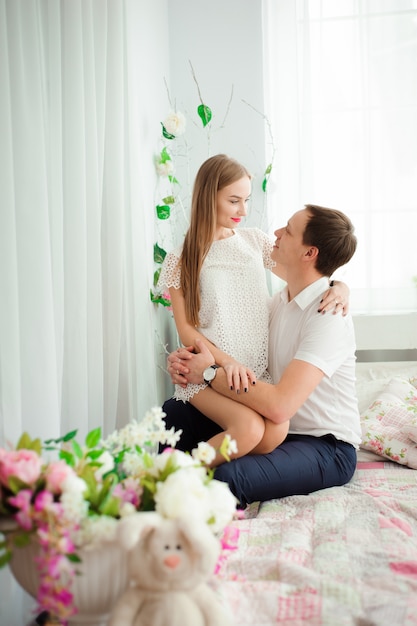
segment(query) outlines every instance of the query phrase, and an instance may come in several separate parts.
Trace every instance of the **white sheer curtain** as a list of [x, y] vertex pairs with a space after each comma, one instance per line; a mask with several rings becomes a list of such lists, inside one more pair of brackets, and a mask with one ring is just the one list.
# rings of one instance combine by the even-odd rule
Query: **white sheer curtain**
[[359, 241], [358, 252], [342, 274], [352, 287], [352, 309], [357, 312], [411, 311], [417, 309], [417, 257], [416, 253], [417, 213], [417, 0], [264, 0], [264, 10], [267, 114], [273, 128], [276, 156], [270, 188], [272, 207], [277, 207], [283, 220], [306, 202], [339, 208], [347, 213], [355, 224]]
[[[151, 98], [153, 68], [144, 62], [149, 56], [149, 25], [143, 17], [144, 2], [100, 0], [0, 0], [0, 446], [16, 441], [23, 431], [42, 438], [55, 437], [77, 427], [81, 440], [89, 429], [102, 425], [105, 434], [134, 417], [140, 419], [148, 408], [155, 405], [157, 390], [154, 341], [154, 312], [148, 296], [153, 274], [153, 197], [154, 175], [152, 146], [146, 143], [150, 116], [157, 114]], [[21, 594], [5, 570], [0, 572], [0, 623], [9, 626], [22, 626]], [[159, 118], [151, 120], [159, 130], [159, 124]]]

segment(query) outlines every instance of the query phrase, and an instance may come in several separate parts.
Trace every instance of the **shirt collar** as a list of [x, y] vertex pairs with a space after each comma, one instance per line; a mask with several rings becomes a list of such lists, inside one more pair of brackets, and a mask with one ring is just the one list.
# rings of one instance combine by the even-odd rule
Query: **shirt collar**
[[[293, 299], [302, 310], [303, 310], [314, 301], [323, 293], [329, 288], [329, 281], [327, 277], [322, 277], [305, 288], [298, 294]], [[288, 302], [288, 290], [286, 287], [281, 293], [282, 299], [286, 302]]]

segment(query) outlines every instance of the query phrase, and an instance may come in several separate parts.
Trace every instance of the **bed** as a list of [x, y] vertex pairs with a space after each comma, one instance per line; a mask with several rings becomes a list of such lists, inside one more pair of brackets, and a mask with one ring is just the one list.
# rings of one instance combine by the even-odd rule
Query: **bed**
[[[357, 386], [363, 433], [363, 446], [358, 452], [357, 469], [351, 481], [345, 486], [326, 489], [306, 496], [295, 496], [249, 505], [242, 519], [232, 523], [238, 531], [237, 549], [229, 550], [214, 583], [232, 613], [235, 625], [269, 626], [275, 624], [321, 626], [403, 626], [417, 624], [417, 356], [414, 349], [405, 355], [416, 360], [408, 362], [357, 362]], [[365, 359], [373, 355], [358, 355]]]

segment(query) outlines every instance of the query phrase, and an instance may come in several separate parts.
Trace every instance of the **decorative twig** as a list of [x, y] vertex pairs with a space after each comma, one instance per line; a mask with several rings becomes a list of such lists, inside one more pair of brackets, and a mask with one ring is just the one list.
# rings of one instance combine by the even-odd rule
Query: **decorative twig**
[[204, 104], [200, 90], [198, 82], [196, 78], [195, 72], [191, 62], [189, 59], [189, 63], [191, 68], [191, 72], [193, 79], [196, 84], [199, 97], [201, 104]]
[[165, 77], [163, 78], [167, 94], [168, 101], [172, 110], [176, 110], [175, 109], [173, 106], [171, 99], [168, 85]]
[[224, 119], [219, 128], [224, 128], [226, 120], [229, 114], [233, 97], [234, 86], [232, 84], [230, 97], [229, 100], [226, 111]]
[[270, 122], [268, 117], [263, 113], [261, 112], [252, 105], [245, 100], [243, 99], [242, 98], [242, 102], [251, 108], [259, 115], [262, 117], [267, 126], [270, 139], [270, 144], [272, 148], [271, 167], [273, 164], [276, 151], [274, 139], [272, 130], [272, 126]]

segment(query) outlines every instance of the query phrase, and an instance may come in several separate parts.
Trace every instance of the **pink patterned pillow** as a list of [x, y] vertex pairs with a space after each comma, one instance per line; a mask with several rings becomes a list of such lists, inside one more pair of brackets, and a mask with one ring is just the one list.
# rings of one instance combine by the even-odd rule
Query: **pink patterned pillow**
[[393, 378], [377, 398], [361, 416], [362, 436], [361, 448], [372, 451], [380, 456], [407, 466], [417, 469], [417, 387], [408, 380]]

